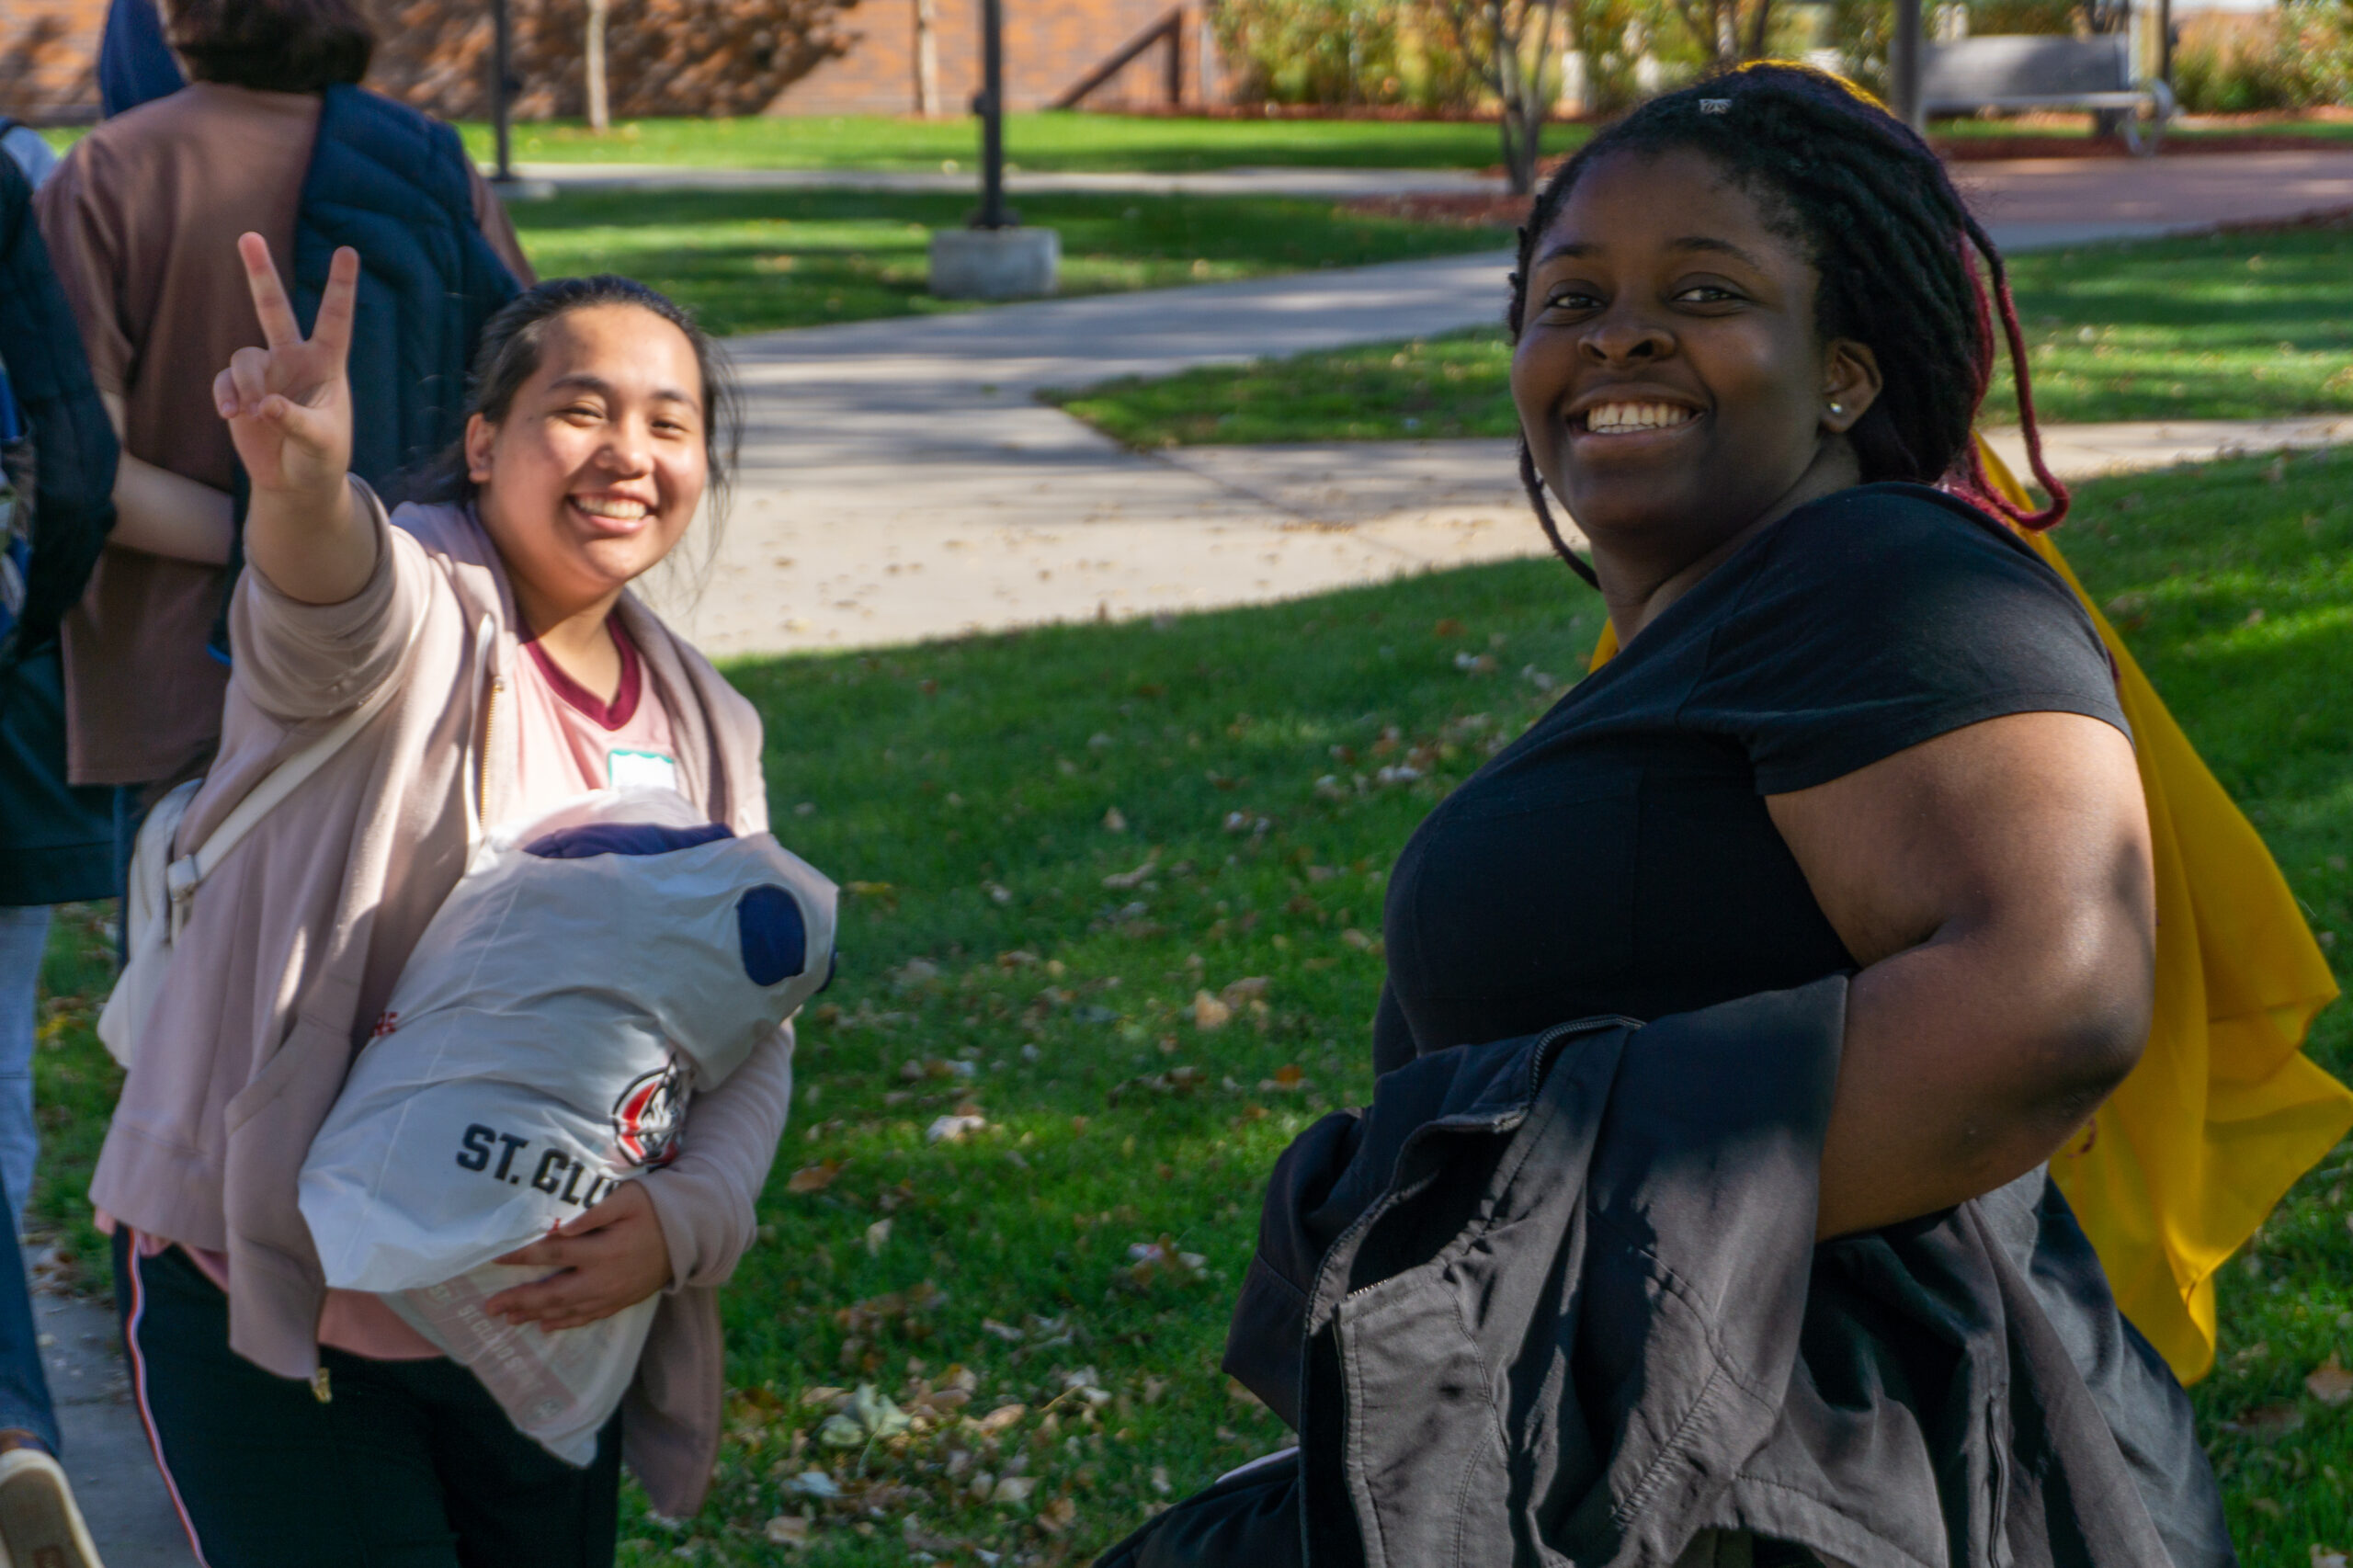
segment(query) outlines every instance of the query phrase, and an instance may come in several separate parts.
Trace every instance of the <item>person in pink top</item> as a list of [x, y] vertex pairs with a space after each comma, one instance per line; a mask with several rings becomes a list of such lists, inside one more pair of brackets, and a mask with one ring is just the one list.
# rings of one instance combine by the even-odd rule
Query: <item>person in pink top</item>
[[233, 851], [201, 887], [133, 1061], [91, 1190], [114, 1224], [118, 1290], [142, 1413], [200, 1560], [219, 1568], [334, 1563], [599, 1567], [614, 1561], [618, 1473], [625, 1457], [664, 1514], [699, 1508], [718, 1448], [722, 1358], [715, 1293], [745, 1247], [790, 1097], [790, 1026], [722, 1084], [696, 1096], [676, 1160], [628, 1181], [564, 1229], [506, 1259], [547, 1272], [490, 1303], [512, 1322], [571, 1328], [662, 1295], [635, 1386], [585, 1469], [569, 1467], [518, 1434], [486, 1392], [372, 1297], [328, 1290], [295, 1200], [300, 1164], [412, 949], [483, 831], [611, 784], [668, 786], [741, 835], [766, 829], [758, 719], [749, 704], [627, 590], [723, 497], [737, 422], [724, 360], [688, 314], [655, 291], [618, 277], [551, 280], [525, 292], [486, 327], [461, 445], [447, 456], [438, 502], [386, 511], [347, 469], [352, 416], [344, 370], [359, 258], [339, 252], [312, 337], [301, 335], [262, 237], [238, 242], [267, 347], [238, 350], [212, 389], [253, 487], [221, 756], [179, 830], [188, 854], [279, 759], [381, 692], [381, 711]]

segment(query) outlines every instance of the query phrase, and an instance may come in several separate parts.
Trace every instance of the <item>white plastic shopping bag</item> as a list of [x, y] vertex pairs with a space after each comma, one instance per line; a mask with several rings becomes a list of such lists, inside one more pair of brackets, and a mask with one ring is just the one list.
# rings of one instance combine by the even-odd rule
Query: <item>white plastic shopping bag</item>
[[620, 1184], [673, 1157], [693, 1091], [721, 1083], [827, 979], [831, 964], [836, 890], [767, 835], [734, 838], [669, 790], [628, 789], [585, 795], [530, 823], [493, 835], [422, 937], [304, 1164], [299, 1199], [330, 1286], [381, 1293], [429, 1340], [474, 1370], [523, 1432], [574, 1464], [593, 1458], [596, 1434], [627, 1389], [656, 1304], [651, 1301], [600, 1323], [554, 1334], [510, 1326], [480, 1312], [488, 1296], [535, 1275], [491, 1262], [586, 1210]]

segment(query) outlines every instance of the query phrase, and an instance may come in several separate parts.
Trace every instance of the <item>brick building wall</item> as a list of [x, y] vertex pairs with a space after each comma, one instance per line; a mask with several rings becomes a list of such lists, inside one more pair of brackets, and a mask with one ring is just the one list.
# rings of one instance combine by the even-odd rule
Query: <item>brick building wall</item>
[[[474, 117], [485, 112], [487, 6], [440, 0], [369, 0], [382, 37], [369, 85], [446, 117]], [[1015, 109], [1039, 108], [1056, 100], [1132, 38], [1167, 16], [1177, 0], [1004, 0], [1007, 102]], [[95, 61], [108, 0], [0, 0], [0, 111], [26, 119], [87, 119], [97, 114]], [[847, 51], [787, 85], [767, 107], [769, 113], [790, 115], [918, 112], [916, 0], [860, 0], [832, 23], [849, 42]], [[515, 108], [521, 119], [580, 113], [574, 0], [510, 0], [517, 19], [517, 64], [525, 84]], [[980, 0], [933, 0], [938, 114], [964, 116], [980, 84]], [[1157, 45], [1088, 96], [1088, 108], [1166, 102], [1165, 47]], [[1207, 40], [1199, 0], [1183, 7], [1180, 97], [1188, 103], [1216, 100], [1219, 74], [1212, 57], [1205, 84], [1202, 67]], [[699, 112], [745, 112], [760, 105], [736, 102], [701, 104]], [[613, 0], [617, 13], [632, 0]]]
[[96, 118], [97, 100], [94, 67], [108, 0], [0, 0], [0, 113], [28, 121]]
[[[1003, 0], [1006, 105], [1017, 110], [1046, 107], [1172, 9], [1172, 0]], [[842, 20], [843, 31], [856, 38], [846, 56], [827, 62], [785, 90], [767, 112], [787, 115], [918, 112], [916, 70], [917, 0], [861, 0]], [[940, 114], [964, 115], [981, 84], [980, 0], [932, 0]], [[1165, 102], [1165, 53], [1157, 44], [1088, 97], [1088, 107]], [[1208, 95], [1202, 91], [1200, 12], [1197, 3], [1182, 7], [1182, 99], [1195, 104], [1215, 97], [1217, 69], [1211, 59]]]

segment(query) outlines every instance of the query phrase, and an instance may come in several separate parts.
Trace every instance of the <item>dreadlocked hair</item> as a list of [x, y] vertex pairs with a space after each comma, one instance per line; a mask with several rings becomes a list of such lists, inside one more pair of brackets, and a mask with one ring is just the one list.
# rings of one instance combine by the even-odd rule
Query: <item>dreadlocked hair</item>
[[[1835, 74], [1806, 66], [1770, 61], [1739, 67], [1645, 104], [1588, 142], [1544, 187], [1520, 235], [1506, 325], [1515, 343], [1522, 331], [1535, 248], [1583, 176], [1600, 160], [1620, 153], [1655, 154], [1688, 149], [1704, 154], [1758, 198], [1768, 221], [1805, 245], [1820, 277], [1815, 316], [1824, 336], [1851, 338], [1871, 347], [1884, 380], [1881, 394], [1849, 433], [1866, 483], [1896, 480], [1940, 485], [2024, 529], [2047, 529], [2065, 517], [2071, 496], [2045, 464], [2034, 412], [2026, 349], [2002, 258], [1925, 142], [1876, 101]], [[2005, 499], [1989, 480], [1971, 429], [1994, 377], [1996, 318], [2011, 360], [2029, 466], [2052, 499], [2042, 511], [2025, 511]], [[1523, 434], [1519, 462], [1524, 484], [1553, 549], [1590, 582], [1592, 570], [1563, 543]]]

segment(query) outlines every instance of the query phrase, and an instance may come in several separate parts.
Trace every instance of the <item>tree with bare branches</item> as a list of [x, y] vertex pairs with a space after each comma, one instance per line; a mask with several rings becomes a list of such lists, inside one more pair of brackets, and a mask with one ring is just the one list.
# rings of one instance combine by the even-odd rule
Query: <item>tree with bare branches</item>
[[600, 136], [609, 130], [609, 100], [606, 67], [606, 47], [609, 0], [585, 0], [585, 35], [583, 57], [585, 111], [590, 130]]
[[1775, 0], [1671, 0], [1674, 11], [1693, 40], [1708, 53], [1711, 67], [1721, 67], [1767, 57]]
[[1565, 0], [1442, 0], [1437, 7], [1463, 58], [1473, 64], [1500, 106], [1500, 134], [1505, 165], [1512, 193], [1524, 195], [1533, 191], [1543, 126], [1560, 90], [1558, 36]]

